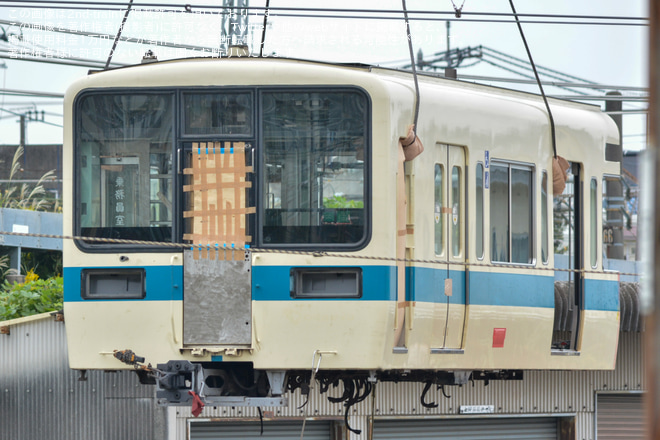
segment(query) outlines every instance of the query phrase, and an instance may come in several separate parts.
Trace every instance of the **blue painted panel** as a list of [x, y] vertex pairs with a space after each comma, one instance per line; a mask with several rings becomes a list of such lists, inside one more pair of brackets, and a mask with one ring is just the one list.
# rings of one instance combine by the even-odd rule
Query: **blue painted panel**
[[62, 239], [30, 236], [4, 235], [3, 231], [12, 232], [17, 232], [61, 236], [63, 231], [63, 215], [59, 213], [50, 213], [16, 209], [0, 208], [0, 242], [3, 246], [18, 247], [41, 249], [62, 250]]
[[[477, 271], [469, 272], [470, 288], [470, 304], [483, 305], [554, 308], [554, 280], [552, 276], [527, 275]], [[183, 266], [146, 266], [146, 298], [141, 300], [83, 300], [88, 301], [148, 301], [183, 300]], [[254, 266], [253, 270], [252, 295], [254, 301], [280, 301], [293, 300], [290, 296], [290, 266]], [[331, 298], [314, 299], [310, 301], [396, 301], [397, 275], [395, 266], [363, 266], [363, 294], [361, 299]], [[425, 302], [447, 302], [444, 293], [444, 280], [447, 275], [447, 270], [407, 267], [406, 275], [410, 281], [407, 286], [407, 300]], [[586, 279], [585, 284], [585, 309], [592, 310], [619, 311], [618, 282]], [[81, 268], [64, 268], [64, 301], [81, 301]], [[453, 282], [453, 294], [449, 299], [450, 304], [465, 304], [465, 278], [462, 271], [450, 271], [449, 275]]]
[[[131, 300], [125, 299], [107, 299], [97, 300], [87, 299], [83, 300], [81, 296], [81, 273], [83, 268], [74, 268], [68, 267], [63, 269], [64, 281], [64, 302], [85, 301], [156, 301], [183, 300], [183, 266], [148, 266], [144, 268], [146, 272], [146, 280], [145, 284], [146, 296], [144, 299], [135, 299]], [[129, 269], [133, 267], [122, 267], [116, 269]]]
[[[465, 272], [452, 270], [427, 268], [417, 267], [406, 267], [407, 285], [407, 300], [412, 301], [446, 303], [448, 298], [450, 304], [465, 304], [466, 293], [465, 284]], [[452, 278], [452, 296], [447, 298], [444, 293], [445, 278]]]
[[620, 307], [619, 302], [619, 289], [618, 282], [614, 281], [602, 280], [585, 279], [585, 309], [590, 310], [619, 311]]
[[470, 304], [483, 305], [531, 307], [554, 308], [554, 279], [550, 271], [549, 276], [525, 275], [509, 273], [479, 272], [470, 272]]
[[[290, 274], [291, 266], [252, 266], [252, 297], [254, 301], [278, 301], [293, 300], [290, 295], [291, 288]], [[338, 300], [345, 301], [396, 301], [396, 266], [362, 266], [363, 289], [362, 298], [351, 299], [347, 298], [325, 298], [313, 299], [310, 301], [334, 301]], [[295, 301], [309, 301], [309, 299], [295, 299]]]

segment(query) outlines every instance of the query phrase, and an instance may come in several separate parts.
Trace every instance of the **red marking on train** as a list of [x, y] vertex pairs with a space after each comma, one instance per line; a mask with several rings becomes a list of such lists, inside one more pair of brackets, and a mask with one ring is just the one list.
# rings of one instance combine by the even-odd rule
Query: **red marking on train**
[[494, 328], [493, 331], [493, 343], [492, 347], [495, 348], [503, 348], [506, 334], [506, 328]]

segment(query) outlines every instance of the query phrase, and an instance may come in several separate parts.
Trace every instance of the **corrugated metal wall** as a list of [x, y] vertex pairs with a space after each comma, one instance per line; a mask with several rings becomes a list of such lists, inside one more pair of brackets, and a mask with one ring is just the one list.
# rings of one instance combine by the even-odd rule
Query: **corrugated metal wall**
[[[349, 438], [356, 440], [366, 440], [373, 406], [374, 423], [384, 422], [399, 417], [409, 417], [425, 418], [434, 417], [465, 419], [459, 415], [460, 405], [494, 405], [494, 417], [523, 415], [527, 416], [543, 416], [575, 420], [575, 439], [580, 440], [595, 440], [595, 393], [605, 391], [638, 392], [645, 389], [642, 350], [642, 334], [635, 332], [621, 332], [620, 336], [617, 363], [615, 371], [525, 371], [523, 381], [491, 381], [487, 387], [482, 380], [459, 387], [447, 387], [446, 392], [451, 398], [445, 398], [439, 390], [427, 393], [426, 402], [436, 401], [438, 408], [425, 408], [419, 403], [424, 385], [411, 383], [377, 383], [374, 399], [370, 397], [350, 410], [349, 423], [351, 427], [362, 430], [362, 436], [350, 434]], [[319, 396], [316, 389], [312, 394], [306, 409], [297, 409], [307, 400], [297, 392], [291, 395], [288, 408], [263, 408], [265, 423], [270, 420], [299, 418], [302, 427], [302, 418], [305, 410], [307, 417], [343, 419], [344, 410], [342, 404], [329, 403], [326, 396]], [[217, 408], [204, 408], [201, 417], [210, 418], [219, 423], [224, 419], [228, 420], [247, 419], [259, 424], [259, 417], [256, 409], [246, 408]], [[189, 408], [180, 407], [171, 413], [176, 419], [176, 432], [170, 433], [170, 440], [183, 440], [187, 438], [187, 421], [192, 417]], [[328, 392], [333, 396], [341, 395], [342, 389]]]
[[121, 440], [132, 439], [157, 440], [166, 439], [165, 410], [155, 405], [153, 386], [140, 385], [135, 374], [129, 371], [110, 373], [89, 370], [86, 381], [79, 381], [78, 372], [69, 369], [68, 364], [64, 323], [55, 321], [48, 313], [35, 320], [10, 320], [10, 335], [0, 335], [0, 438], [16, 440], [58, 439]]

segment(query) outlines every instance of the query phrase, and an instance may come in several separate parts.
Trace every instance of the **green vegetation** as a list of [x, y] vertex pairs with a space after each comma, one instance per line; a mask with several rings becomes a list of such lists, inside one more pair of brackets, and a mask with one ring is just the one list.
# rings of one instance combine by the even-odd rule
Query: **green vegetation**
[[39, 279], [33, 272], [28, 272], [25, 283], [17, 283], [11, 284], [7, 281], [5, 281], [0, 292], [0, 321], [8, 320], [32, 315], [52, 311], [62, 310], [63, 300], [63, 277], [56, 277], [44, 280]]
[[336, 196], [324, 198], [324, 208], [346, 209], [347, 208], [363, 208], [363, 202], [354, 200], [348, 200], [343, 196], [334, 195]]
[[[8, 275], [16, 275], [16, 269], [9, 269], [9, 257], [6, 253], [8, 248], [0, 248], [0, 270], [0, 321], [8, 320], [61, 309], [63, 300], [62, 258], [61, 252], [45, 250], [27, 250], [21, 254], [22, 265], [21, 272], [25, 274], [25, 283], [11, 283], [6, 279]], [[55, 171], [50, 171], [44, 174], [34, 186], [28, 184], [16, 182], [16, 178], [21, 169], [21, 158], [24, 153], [23, 147], [19, 146], [16, 150], [13, 157], [10, 172], [6, 182], [0, 186], [0, 208], [6, 208], [57, 212], [61, 210], [57, 201], [49, 200], [49, 194], [44, 187], [44, 182], [55, 177]]]
[[0, 207], [4, 208], [23, 209], [38, 211], [51, 211], [55, 212], [59, 210], [59, 206], [57, 202], [53, 202], [48, 199], [48, 194], [43, 185], [44, 181], [51, 179], [55, 177], [55, 171], [51, 170], [42, 176], [33, 188], [28, 183], [19, 184], [13, 181], [20, 170], [20, 159], [24, 153], [24, 148], [20, 145], [16, 150], [13, 158], [8, 182], [4, 184], [0, 192]]

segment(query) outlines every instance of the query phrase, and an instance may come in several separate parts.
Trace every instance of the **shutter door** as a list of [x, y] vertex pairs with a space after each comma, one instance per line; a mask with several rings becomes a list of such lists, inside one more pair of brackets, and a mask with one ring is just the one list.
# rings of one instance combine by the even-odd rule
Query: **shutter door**
[[597, 394], [596, 418], [597, 440], [607, 440], [622, 439], [631, 440], [638, 439], [643, 440], [645, 423], [644, 418], [644, 412], [642, 404], [642, 394], [601, 394]]
[[466, 417], [459, 419], [409, 420], [376, 420], [374, 424], [374, 440], [406, 440], [435, 439], [488, 440], [503, 439], [512, 440], [516, 439], [535, 440], [557, 440], [557, 419], [552, 417], [540, 418], [530, 418], [526, 417], [514, 418], [470, 418]]
[[[274, 422], [264, 422], [263, 427], [263, 435], [260, 434], [261, 428], [259, 420], [250, 422], [194, 422], [190, 424], [190, 440], [220, 440], [229, 439], [252, 440], [275, 439], [288, 440], [300, 438], [302, 427], [302, 420], [298, 421]], [[304, 437], [305, 440], [331, 440], [331, 422], [308, 421], [305, 426]]]

